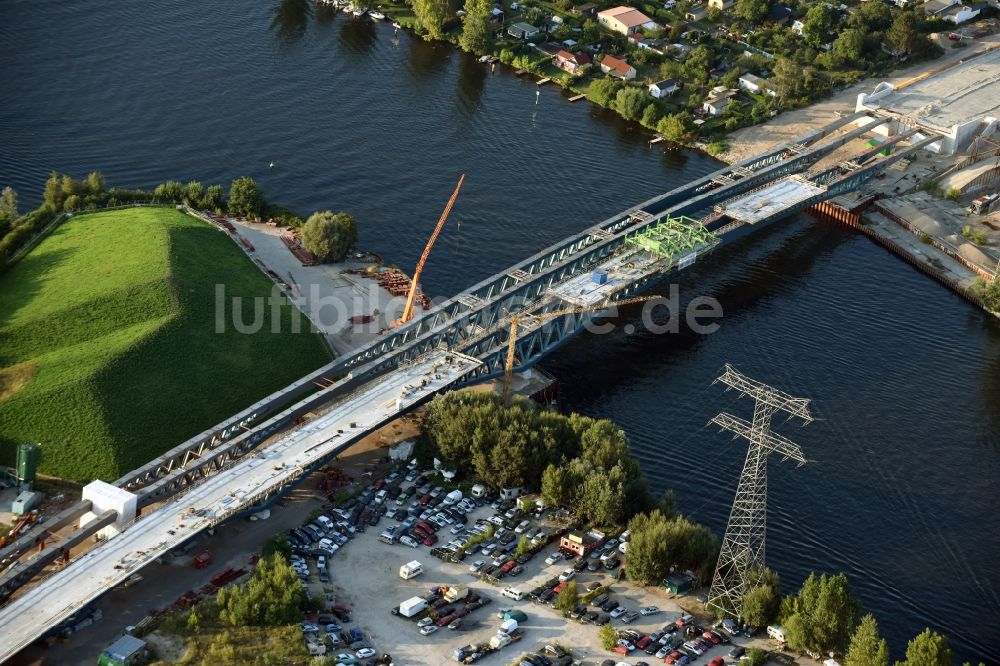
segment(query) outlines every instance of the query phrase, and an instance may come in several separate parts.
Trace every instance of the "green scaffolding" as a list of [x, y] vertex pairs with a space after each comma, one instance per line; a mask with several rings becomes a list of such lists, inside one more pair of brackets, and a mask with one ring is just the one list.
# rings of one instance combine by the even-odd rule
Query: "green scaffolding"
[[706, 228], [697, 220], [684, 216], [665, 218], [634, 236], [627, 239], [626, 244], [637, 246], [657, 256], [668, 259], [685, 255], [695, 251], [704, 251], [712, 248], [719, 243], [718, 237]]

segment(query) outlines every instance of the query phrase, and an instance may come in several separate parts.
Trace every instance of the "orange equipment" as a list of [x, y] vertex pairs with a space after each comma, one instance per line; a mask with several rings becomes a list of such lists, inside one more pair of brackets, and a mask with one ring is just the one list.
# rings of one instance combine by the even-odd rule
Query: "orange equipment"
[[402, 316], [392, 324], [393, 327], [401, 325], [411, 320], [413, 316], [413, 307], [420, 275], [432, 248], [447, 218], [456, 199], [464, 179], [464, 174], [462, 174], [455, 189], [446, 206], [419, 260], [412, 278], [405, 307]]
[[38, 513], [36, 509], [23, 515], [9, 533], [0, 537], [0, 547], [5, 547], [16, 539], [22, 532], [27, 530], [32, 524], [36, 522], [38, 518]]

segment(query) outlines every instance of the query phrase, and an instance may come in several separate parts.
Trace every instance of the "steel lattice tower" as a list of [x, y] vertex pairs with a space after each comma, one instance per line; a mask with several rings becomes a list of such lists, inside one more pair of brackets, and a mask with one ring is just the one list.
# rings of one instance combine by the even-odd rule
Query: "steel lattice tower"
[[781, 411], [800, 418], [807, 424], [812, 420], [808, 399], [796, 398], [741, 374], [727, 363], [724, 372], [713, 383], [722, 382], [727, 388], [739, 391], [740, 395], [754, 398], [755, 405], [752, 423], [723, 411], [709, 422], [734, 433], [734, 438], [741, 437], [749, 440], [749, 447], [724, 537], [707, 604], [708, 608], [715, 608], [738, 618], [741, 614], [749, 575], [765, 565], [767, 458], [771, 452], [781, 455], [783, 460], [792, 459], [803, 465], [806, 460], [799, 446], [785, 437], [771, 431], [771, 420], [775, 413]]

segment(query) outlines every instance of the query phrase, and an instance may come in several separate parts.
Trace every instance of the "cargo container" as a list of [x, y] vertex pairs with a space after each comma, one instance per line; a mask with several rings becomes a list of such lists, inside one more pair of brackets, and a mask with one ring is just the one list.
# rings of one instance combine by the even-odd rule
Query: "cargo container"
[[102, 652], [98, 661], [99, 666], [131, 666], [135, 664], [143, 663], [147, 660], [148, 654], [146, 642], [127, 634], [117, 640]]
[[399, 613], [404, 617], [412, 617], [427, 608], [427, 602], [423, 597], [415, 596], [406, 600], [399, 605]]

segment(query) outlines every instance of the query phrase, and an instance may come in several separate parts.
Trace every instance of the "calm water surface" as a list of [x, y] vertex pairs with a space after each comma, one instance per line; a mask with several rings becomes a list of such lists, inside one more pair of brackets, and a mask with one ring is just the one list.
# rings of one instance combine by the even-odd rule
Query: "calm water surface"
[[[236, 175], [252, 174], [271, 197], [304, 213], [323, 208], [350, 210], [361, 222], [361, 243], [403, 266], [412, 266], [459, 173], [468, 175], [453, 216], [462, 226], [442, 233], [424, 277], [428, 293], [450, 295], [549, 244], [635, 202], [713, 170], [715, 163], [701, 154], [647, 149], [646, 134], [584, 103], [568, 104], [556, 88], [544, 88], [536, 105], [534, 84], [485, 67], [451, 49], [392, 34], [392, 28], [319, 12], [308, 2], [43, 3], [9, 0], [0, 3], [0, 183], [15, 186], [25, 207], [33, 205], [51, 168], [79, 176], [98, 168], [112, 185], [148, 188], [165, 179], [228, 183]], [[866, 608], [876, 613], [896, 655], [925, 624], [949, 634], [960, 658], [996, 662], [1000, 620], [1000, 511], [1000, 325], [863, 238], [804, 218], [788, 221], [710, 257], [678, 278], [682, 296], [711, 295], [726, 309], [720, 330], [712, 336], [617, 334], [577, 339], [546, 364], [562, 381], [563, 405], [625, 426], [656, 490], [673, 487], [683, 510], [722, 533], [746, 446], [703, 426], [720, 409], [746, 414], [751, 405], [709, 384], [728, 360], [744, 372], [814, 400], [819, 419], [805, 429], [791, 423], [777, 428], [800, 442], [813, 464], [800, 468], [771, 461], [768, 557], [790, 590], [811, 570], [847, 571]]]

